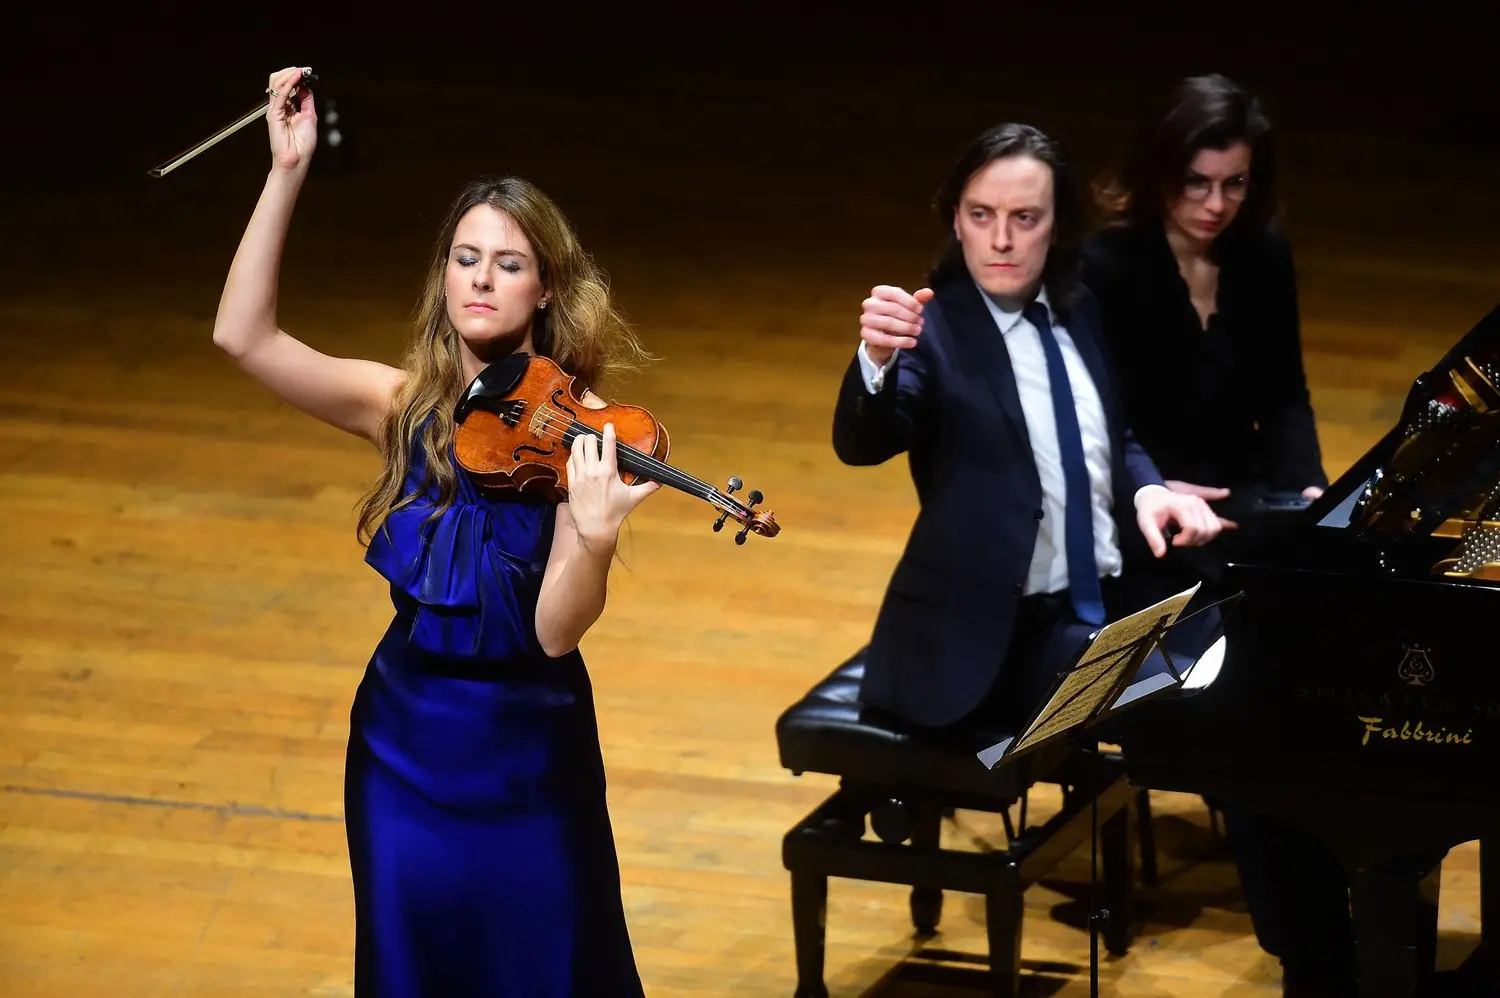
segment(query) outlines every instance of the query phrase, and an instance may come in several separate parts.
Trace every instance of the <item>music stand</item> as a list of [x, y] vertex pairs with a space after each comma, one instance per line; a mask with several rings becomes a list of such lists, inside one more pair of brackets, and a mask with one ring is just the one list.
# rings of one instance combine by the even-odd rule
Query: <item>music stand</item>
[[[1064, 737], [1074, 739], [1082, 755], [1098, 759], [1098, 740], [1091, 746], [1083, 734], [1107, 716], [1152, 699], [1184, 682], [1162, 642], [1200, 587], [1201, 583], [1151, 606], [1104, 625], [1087, 639], [1073, 665], [1054, 678], [1047, 694], [1017, 734], [978, 752], [979, 760], [988, 770]], [[1098, 923], [1111, 915], [1096, 908], [1094, 894], [1098, 873], [1098, 793], [1091, 798], [1091, 877], [1089, 895], [1090, 919], [1091, 995], [1098, 995]], [[1123, 696], [1132, 677], [1155, 649], [1160, 649], [1169, 673], [1164, 676], [1152, 676], [1134, 685], [1129, 696]]]
[[1151, 682], [1152, 689], [1122, 698], [1130, 679], [1161, 642], [1200, 587], [1201, 583], [1137, 612], [1108, 623], [1091, 635], [1075, 658], [1075, 663], [1054, 678], [1041, 702], [1017, 734], [978, 752], [979, 761], [988, 769], [1097, 724], [1108, 713], [1147, 701], [1183, 682], [1165, 648], [1160, 648], [1168, 668], [1167, 682]]

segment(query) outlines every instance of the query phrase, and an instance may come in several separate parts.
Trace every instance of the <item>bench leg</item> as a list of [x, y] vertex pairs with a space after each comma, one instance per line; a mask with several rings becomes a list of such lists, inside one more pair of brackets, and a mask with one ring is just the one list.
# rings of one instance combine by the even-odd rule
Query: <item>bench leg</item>
[[1110, 914], [1102, 925], [1102, 935], [1108, 952], [1118, 957], [1128, 952], [1134, 933], [1132, 845], [1132, 806], [1126, 806], [1104, 822], [1100, 830], [1101, 857], [1103, 870], [1104, 906]]
[[1024, 894], [1017, 883], [1014, 890], [986, 895], [986, 922], [991, 970], [991, 991], [995, 998], [1016, 998], [1020, 993], [1021, 943], [1023, 922]]
[[828, 882], [826, 877], [804, 872], [794, 871], [791, 876], [794, 939], [797, 974], [797, 987], [793, 998], [828, 998], [824, 977], [827, 892]]
[[[940, 921], [943, 902], [943, 891], [937, 888], [918, 886], [911, 889], [910, 908], [914, 926], [919, 937], [929, 937], [935, 935]], [[912, 847], [916, 850], [936, 854], [940, 848], [941, 836], [942, 809], [928, 800], [918, 800], [914, 806], [915, 814], [911, 837]]]

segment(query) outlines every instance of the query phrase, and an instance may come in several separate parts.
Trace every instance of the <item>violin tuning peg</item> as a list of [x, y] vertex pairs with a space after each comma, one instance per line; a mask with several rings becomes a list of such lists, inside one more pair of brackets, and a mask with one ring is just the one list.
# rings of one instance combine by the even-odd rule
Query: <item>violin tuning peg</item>
[[715, 532], [721, 531], [726, 521], [728, 514], [727, 510], [726, 512], [722, 512], [712, 526], [712, 530]]
[[758, 490], [752, 490], [747, 494], [748, 506], [754, 506], [763, 501], [764, 497], [762, 493]]
[[727, 486], [727, 494], [732, 494], [743, 487], [743, 481], [737, 476], [731, 476], [728, 481]]
[[743, 545], [750, 531], [750, 527], [746, 525], [735, 534], [735, 543], [738, 545]]

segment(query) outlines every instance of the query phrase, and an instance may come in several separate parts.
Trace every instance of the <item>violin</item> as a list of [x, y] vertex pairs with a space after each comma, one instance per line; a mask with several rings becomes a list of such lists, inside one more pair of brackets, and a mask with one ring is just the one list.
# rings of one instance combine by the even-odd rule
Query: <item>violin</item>
[[517, 352], [485, 368], [466, 388], [455, 410], [456, 429], [454, 451], [457, 462], [482, 488], [532, 490], [559, 502], [567, 501], [566, 467], [573, 441], [582, 434], [602, 439], [605, 422], [615, 427], [617, 464], [627, 485], [650, 479], [702, 500], [721, 511], [711, 528], [718, 533], [730, 517], [742, 527], [735, 535], [735, 544], [743, 544], [750, 533], [770, 538], [781, 529], [771, 510], [754, 510], [765, 498], [759, 490], [751, 490], [743, 503], [731, 495], [744, 486], [741, 479], [732, 475], [724, 492], [666, 463], [670, 447], [670, 435], [648, 410], [639, 406], [612, 403], [597, 409], [584, 406], [574, 390], [575, 379], [549, 358]]

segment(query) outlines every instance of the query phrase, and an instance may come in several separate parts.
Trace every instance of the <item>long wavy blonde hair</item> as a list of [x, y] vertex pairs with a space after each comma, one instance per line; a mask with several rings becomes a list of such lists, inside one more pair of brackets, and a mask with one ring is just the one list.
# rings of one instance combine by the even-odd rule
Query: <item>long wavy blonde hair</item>
[[357, 536], [366, 544], [389, 514], [417, 498], [402, 491], [410, 469], [410, 445], [418, 439], [426, 460], [421, 492], [437, 483], [434, 517], [452, 504], [457, 492], [457, 471], [450, 458], [455, 430], [454, 409], [465, 386], [460, 337], [448, 317], [444, 274], [457, 226], [468, 211], [483, 204], [509, 216], [522, 231], [540, 261], [541, 284], [551, 292], [549, 307], [534, 314], [531, 330], [534, 353], [551, 359], [597, 395], [606, 376], [633, 368], [650, 357], [611, 302], [608, 279], [582, 247], [568, 218], [549, 197], [521, 177], [478, 178], [461, 190], [450, 207], [436, 241], [415, 320], [414, 334], [403, 363], [407, 375], [383, 421], [379, 443], [383, 456], [382, 472], [360, 503]]

